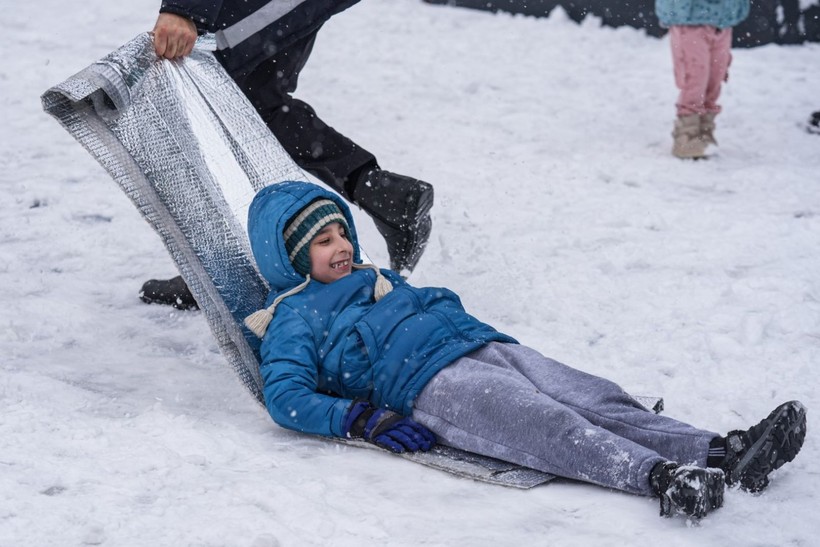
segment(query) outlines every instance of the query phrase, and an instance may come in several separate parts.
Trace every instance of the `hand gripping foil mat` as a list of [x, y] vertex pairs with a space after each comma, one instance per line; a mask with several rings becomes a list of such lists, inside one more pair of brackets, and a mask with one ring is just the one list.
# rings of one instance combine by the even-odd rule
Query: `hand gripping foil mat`
[[[268, 184], [288, 180], [308, 180], [303, 171], [295, 164], [212, 54], [216, 45], [213, 36], [201, 37], [191, 55], [182, 61], [158, 60], [149, 33], [144, 33], [45, 93], [41, 97], [44, 110], [55, 118], [104, 167], [161, 238], [203, 312], [225, 358], [248, 390], [264, 405], [259, 370], [259, 340], [242, 325], [244, 317], [263, 307], [269, 288], [255, 266], [246, 233], [247, 210], [256, 192]], [[468, 478], [519, 488], [529, 488], [552, 480], [553, 475], [439, 445], [427, 453], [403, 454], [406, 459]], [[376, 448], [362, 441], [341, 441], [346, 444]], [[651, 400], [643, 403], [651, 409], [657, 401]]]

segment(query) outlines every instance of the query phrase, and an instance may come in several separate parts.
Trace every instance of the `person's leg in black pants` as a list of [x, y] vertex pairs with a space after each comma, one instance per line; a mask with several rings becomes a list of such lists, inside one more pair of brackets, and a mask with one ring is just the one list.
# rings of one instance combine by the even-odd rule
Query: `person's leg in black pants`
[[[315, 32], [275, 54], [246, 75], [235, 73], [231, 76], [256, 109], [267, 126], [298, 165], [321, 180], [351, 202], [360, 206], [373, 220], [387, 244], [391, 270], [407, 274], [414, 269], [426, 246], [431, 229], [430, 209], [433, 203], [433, 188], [429, 183], [380, 169], [375, 156], [322, 121], [310, 105], [291, 96], [297, 87], [299, 75], [311, 53], [316, 37]], [[169, 280], [149, 280], [142, 287], [139, 295], [143, 302], [169, 304], [180, 309], [194, 309], [198, 306], [183, 279], [179, 276]]]
[[429, 236], [431, 225], [429, 213], [433, 200], [433, 187], [422, 181], [381, 170], [374, 155], [323, 122], [310, 105], [292, 96], [297, 87], [299, 75], [311, 53], [316, 37], [313, 33], [277, 53], [246, 75], [233, 74], [235, 81], [249, 99], [271, 131], [298, 165], [318, 178], [352, 202], [356, 203], [371, 216], [387, 244], [391, 268], [397, 271], [412, 271], [421, 256]]
[[360, 175], [377, 167], [376, 159], [373, 154], [358, 145], [322, 121], [310, 105], [291, 96], [297, 87], [299, 75], [311, 53], [316, 37], [315, 33], [304, 38], [265, 61], [246, 76], [232, 74], [239, 87], [248, 98], [274, 135], [297, 164], [352, 201], [353, 191]]

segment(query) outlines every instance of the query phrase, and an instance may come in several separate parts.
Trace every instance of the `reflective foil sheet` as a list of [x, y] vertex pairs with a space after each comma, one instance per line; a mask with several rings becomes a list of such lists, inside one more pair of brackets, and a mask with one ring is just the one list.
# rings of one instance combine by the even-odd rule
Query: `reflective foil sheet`
[[247, 210], [254, 195], [262, 186], [285, 180], [307, 180], [306, 175], [297, 167], [211, 53], [214, 38], [201, 38], [193, 53], [182, 61], [159, 60], [154, 52], [151, 37], [145, 33], [46, 92], [41, 97], [44, 110], [56, 118], [76, 140], [80, 142], [108, 172], [160, 236], [203, 311], [225, 357], [247, 388], [262, 402], [262, 394], [258, 368], [258, 339], [242, 327], [244, 317], [263, 307], [269, 289], [256, 268], [246, 234]]

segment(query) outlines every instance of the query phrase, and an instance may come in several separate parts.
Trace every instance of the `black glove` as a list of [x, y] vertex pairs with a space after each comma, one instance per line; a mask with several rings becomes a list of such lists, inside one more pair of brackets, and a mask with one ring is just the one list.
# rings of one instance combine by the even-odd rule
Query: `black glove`
[[366, 401], [357, 400], [350, 406], [344, 427], [346, 436], [350, 438], [360, 438], [396, 453], [422, 451], [427, 451], [436, 444], [436, 437], [429, 429], [409, 418], [389, 410], [375, 408]]

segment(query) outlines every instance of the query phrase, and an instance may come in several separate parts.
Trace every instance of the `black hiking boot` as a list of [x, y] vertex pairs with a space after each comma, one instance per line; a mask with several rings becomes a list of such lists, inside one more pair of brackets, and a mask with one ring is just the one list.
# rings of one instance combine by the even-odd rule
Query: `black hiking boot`
[[401, 274], [412, 272], [419, 260], [428, 242], [432, 224], [429, 213], [434, 201], [433, 187], [425, 182], [376, 168], [366, 173], [356, 185], [354, 197], [357, 204], [373, 219], [376, 226], [386, 242], [390, 260], [390, 268]]
[[680, 466], [674, 462], [662, 462], [654, 466], [650, 474], [650, 483], [654, 493], [660, 497], [660, 516], [670, 517], [675, 513], [683, 513], [688, 516], [700, 519], [707, 515], [712, 510], [719, 508], [723, 505], [723, 496], [725, 487], [723, 471], [719, 469], [690, 466]]
[[745, 431], [731, 431], [724, 437], [726, 452], [725, 459], [720, 466], [725, 472], [727, 485], [739, 484], [741, 488], [750, 492], [759, 492], [766, 488], [769, 482], [768, 474], [794, 459], [802, 447], [806, 433], [806, 409], [799, 401], [791, 401], [782, 404], [775, 409], [761, 422]]
[[170, 305], [179, 310], [194, 310], [198, 309], [198, 305], [184, 280], [180, 275], [168, 280], [150, 280], [145, 282], [140, 290], [139, 297], [142, 301], [149, 304], [154, 303]]

